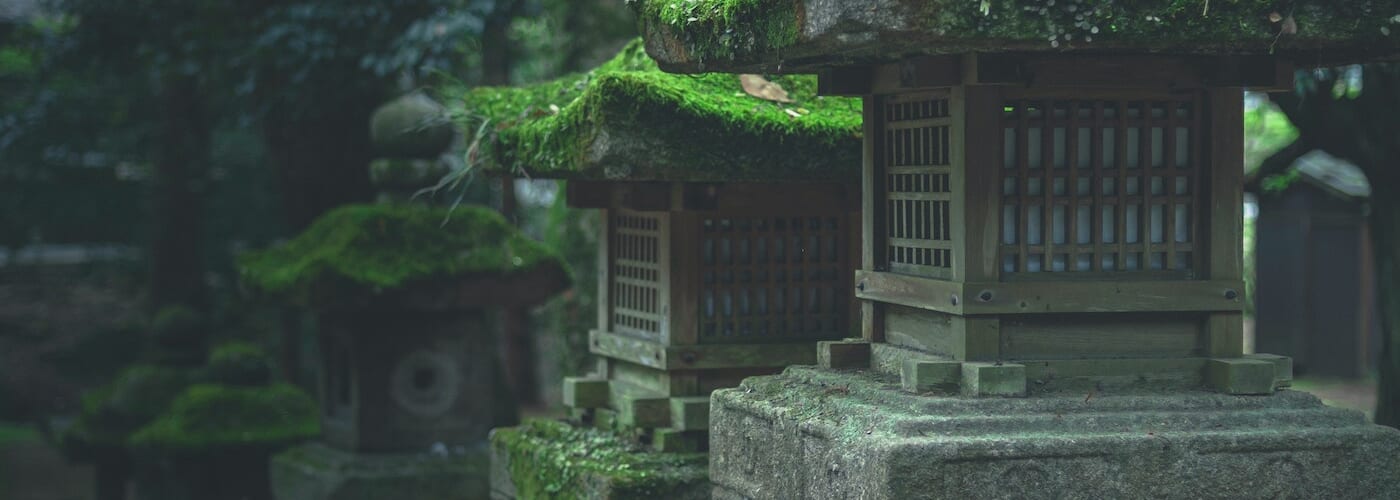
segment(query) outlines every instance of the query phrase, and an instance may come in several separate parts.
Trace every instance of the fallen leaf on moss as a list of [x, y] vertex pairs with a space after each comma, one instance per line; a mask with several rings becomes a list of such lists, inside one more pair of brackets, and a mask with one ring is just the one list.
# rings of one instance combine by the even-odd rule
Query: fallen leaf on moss
[[794, 102], [780, 85], [769, 81], [761, 76], [750, 74], [743, 74], [739, 76], [742, 89], [749, 95], [770, 101], [784, 103], [790, 103]]

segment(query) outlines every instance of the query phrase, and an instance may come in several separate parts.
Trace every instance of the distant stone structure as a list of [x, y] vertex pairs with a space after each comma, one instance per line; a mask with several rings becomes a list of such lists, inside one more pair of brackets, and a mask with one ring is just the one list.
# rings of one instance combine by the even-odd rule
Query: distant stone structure
[[1278, 11], [1260, 2], [1049, 2], [933, 0], [691, 2], [635, 1], [649, 54], [668, 72], [817, 72], [823, 95], [863, 97], [863, 255], [854, 283], [862, 308], [861, 339], [820, 343], [817, 367], [792, 367], [780, 375], [747, 378], [738, 388], [716, 390], [711, 397], [710, 474], [717, 498], [1387, 498], [1400, 496], [1400, 431], [1367, 424], [1359, 413], [1326, 407], [1311, 395], [1282, 390], [1292, 379], [1288, 357], [1243, 354], [1241, 245], [1243, 89], [1291, 89], [1294, 66], [1400, 56], [1400, 38], [1389, 36], [1393, 13], [1364, 0], [1298, 5]]
[[84, 395], [84, 408], [77, 422], [59, 437], [65, 453], [73, 460], [93, 463], [98, 472], [94, 497], [99, 500], [125, 499], [129, 480], [139, 498], [162, 499], [261, 500], [271, 498], [267, 465], [271, 454], [315, 436], [319, 428], [313, 398], [291, 385], [271, 382], [271, 361], [263, 351], [246, 344], [223, 345], [209, 354], [204, 323], [198, 314], [181, 307], [162, 309], [153, 322], [148, 361], [127, 367], [115, 380]]
[[429, 121], [440, 112], [423, 96], [407, 96], [374, 113], [373, 127], [376, 149], [390, 156], [373, 161], [371, 174], [384, 192], [380, 204], [346, 206], [328, 212], [288, 244], [249, 256], [243, 263], [247, 284], [318, 313], [320, 334], [319, 398], [322, 442], [293, 449], [276, 457], [272, 466], [273, 487], [279, 499], [476, 499], [487, 494], [485, 442], [489, 428], [516, 422], [515, 402], [501, 384], [494, 331], [485, 315], [489, 307], [535, 305], [567, 286], [567, 273], [554, 253], [524, 236], [495, 212], [482, 207], [436, 208], [411, 203], [412, 192], [447, 172], [435, 160], [452, 139], [450, 124]]
[[1256, 311], [1255, 350], [1290, 356], [1300, 374], [1354, 378], [1369, 376], [1376, 368], [1381, 349], [1381, 330], [1376, 301], [1376, 273], [1366, 215], [1370, 186], [1358, 167], [1319, 150], [1297, 157], [1290, 169], [1298, 179], [1281, 192], [1257, 192], [1259, 209], [1255, 235]]

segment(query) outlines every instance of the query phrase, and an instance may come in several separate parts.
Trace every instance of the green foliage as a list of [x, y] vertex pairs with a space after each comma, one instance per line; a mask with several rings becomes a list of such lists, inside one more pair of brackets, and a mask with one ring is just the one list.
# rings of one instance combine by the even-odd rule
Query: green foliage
[[168, 411], [133, 435], [130, 440], [133, 445], [179, 451], [195, 451], [227, 446], [263, 446], [276, 447], [312, 438], [319, 434], [319, 417], [316, 403], [304, 392], [292, 385], [280, 383], [269, 386], [245, 387], [214, 385], [197, 385], [189, 387], [170, 404]]
[[506, 451], [510, 458], [510, 473], [519, 498], [557, 499], [576, 499], [593, 498], [599, 485], [592, 480], [600, 477], [611, 487], [609, 498], [626, 499], [666, 498], [677, 487], [706, 477], [706, 456], [702, 454], [680, 454], [647, 452], [609, 432], [590, 428], [578, 428], [566, 423], [546, 420], [527, 420], [517, 427], [497, 430], [492, 434], [493, 445]]
[[484, 207], [464, 206], [451, 209], [393, 205], [347, 205], [323, 215], [298, 237], [279, 247], [247, 254], [241, 258], [245, 282], [262, 291], [285, 295], [296, 301], [315, 302], [320, 298], [336, 295], [344, 288], [376, 291], [404, 286], [416, 281], [448, 278], [469, 273], [514, 273], [560, 262], [553, 251], [519, 233], [497, 213]]
[[0, 80], [14, 78], [22, 78], [31, 76], [35, 70], [35, 64], [34, 57], [32, 53], [22, 48], [14, 47], [0, 47]]
[[[714, 169], [709, 175], [735, 180], [759, 175], [744, 168], [782, 170], [785, 166], [830, 171], [830, 162], [810, 159], [840, 157], [846, 145], [856, 152], [861, 129], [861, 105], [858, 99], [817, 97], [815, 76], [791, 75], [773, 78], [797, 103], [786, 105], [759, 99], [744, 93], [737, 77], [723, 74], [681, 75], [663, 73], [645, 53], [640, 41], [633, 41], [614, 58], [591, 72], [523, 88], [477, 88], [465, 93], [461, 101], [452, 104], [453, 116], [468, 130], [477, 130], [484, 120], [495, 132], [495, 141], [484, 141], [480, 155], [487, 160], [486, 168], [508, 170], [527, 165], [532, 173], [567, 176], [600, 166], [590, 164], [588, 147], [604, 127], [631, 127], [647, 119], [659, 124], [643, 132], [676, 138], [658, 149], [672, 149], [671, 156], [689, 159], [694, 170]], [[810, 141], [813, 158], [773, 157], [774, 164], [730, 166], [738, 171], [721, 172], [713, 159], [714, 148], [699, 137], [722, 137], [730, 150], [759, 153], [793, 141]]]
[[203, 314], [184, 306], [167, 306], [158, 311], [151, 324], [151, 338], [153, 342], [151, 352], [154, 361], [164, 363], [200, 364], [205, 360], [208, 338], [208, 324]]
[[12, 443], [35, 442], [39, 440], [39, 435], [36, 429], [32, 425], [0, 421], [0, 448]]
[[1261, 186], [1264, 192], [1274, 194], [1283, 192], [1296, 182], [1301, 179], [1301, 173], [1296, 170], [1290, 170], [1282, 174], [1266, 176], [1262, 181]]
[[123, 446], [130, 435], [163, 412], [169, 405], [195, 378], [195, 372], [186, 368], [143, 364], [138, 364], [127, 368], [111, 383], [86, 392], [82, 396], [82, 409], [77, 421], [61, 438], [70, 453], [81, 456], [82, 450], [92, 446]]
[[1244, 118], [1245, 130], [1245, 172], [1254, 172], [1265, 159], [1292, 143], [1298, 136], [1298, 131], [1283, 113], [1273, 104], [1261, 97], [1251, 96], [1246, 107]]
[[272, 376], [272, 358], [261, 348], [248, 342], [230, 342], [215, 349], [212, 353], [205, 369], [207, 382], [233, 386], [261, 386], [269, 383]]

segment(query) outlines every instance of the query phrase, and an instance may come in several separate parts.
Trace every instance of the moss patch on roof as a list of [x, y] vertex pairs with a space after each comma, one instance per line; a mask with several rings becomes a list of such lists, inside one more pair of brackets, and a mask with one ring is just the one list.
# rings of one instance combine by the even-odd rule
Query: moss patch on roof
[[687, 492], [702, 488], [708, 493], [707, 455], [701, 454], [660, 453], [644, 451], [610, 432], [589, 428], [579, 428], [564, 422], [544, 420], [527, 420], [517, 427], [498, 429], [492, 433], [492, 445], [509, 456], [509, 472], [519, 498], [562, 499], [610, 498], [623, 499], [679, 498]]
[[813, 3], [800, 0], [638, 0], [633, 2], [648, 38], [649, 49], [667, 69], [680, 71], [733, 70], [770, 66], [785, 60], [792, 66], [817, 67], [850, 63], [853, 59], [972, 52], [1103, 50], [1154, 52], [1249, 54], [1279, 53], [1305, 62], [1400, 53], [1400, 9], [1393, 3], [1368, 0], [1182, 0], [1141, 1], [1111, 0], [875, 0]]
[[422, 282], [468, 275], [507, 275], [549, 265], [563, 267], [555, 252], [523, 235], [496, 212], [484, 207], [464, 206], [451, 209], [404, 205], [346, 205], [323, 215], [297, 237], [283, 245], [243, 256], [240, 261], [245, 282], [263, 292], [281, 295], [303, 305], [319, 305], [332, 298], [363, 292], [378, 293]]
[[521, 172], [545, 177], [644, 180], [736, 180], [845, 179], [858, 177], [860, 161], [861, 102], [857, 99], [816, 96], [816, 77], [800, 75], [773, 78], [796, 102], [785, 104], [760, 99], [744, 93], [737, 76], [720, 74], [692, 76], [663, 73], [645, 53], [640, 40], [630, 44], [614, 58], [593, 71], [531, 86], [478, 88], [463, 92], [460, 99], [448, 99], [452, 114], [469, 133], [484, 131], [479, 157], [486, 169]]
[[278, 447], [317, 436], [320, 430], [318, 408], [314, 400], [302, 390], [285, 382], [267, 386], [249, 387], [203, 384], [190, 387], [176, 398], [165, 413], [130, 437], [132, 445], [176, 451], [194, 451], [225, 447], [255, 446]]

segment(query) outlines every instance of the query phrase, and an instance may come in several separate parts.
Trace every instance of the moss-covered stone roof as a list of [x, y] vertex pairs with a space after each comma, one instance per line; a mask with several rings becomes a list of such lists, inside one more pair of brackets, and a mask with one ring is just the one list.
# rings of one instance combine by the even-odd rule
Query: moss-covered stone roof
[[861, 107], [860, 100], [817, 96], [814, 76], [782, 76], [772, 79], [796, 102], [780, 103], [746, 95], [736, 75], [677, 75], [661, 72], [636, 40], [614, 58], [593, 71], [531, 86], [478, 88], [446, 97], [450, 112], [469, 135], [468, 144], [482, 134], [477, 158], [484, 169], [556, 178], [704, 181], [766, 180], [851, 180], [859, 178]]
[[279, 295], [304, 306], [323, 307], [366, 296], [385, 293], [423, 283], [432, 283], [465, 276], [490, 277], [509, 276], [542, 268], [564, 268], [554, 251], [520, 233], [497, 213], [485, 207], [463, 206], [451, 209], [406, 205], [347, 205], [324, 214], [296, 238], [280, 246], [244, 255], [240, 260], [244, 282], [262, 292]]
[[1391, 0], [863, 0], [832, 1], [798, 0], [637, 0], [632, 3], [643, 27], [648, 50], [666, 70], [679, 72], [776, 70], [781, 66], [793, 71], [892, 60], [912, 55], [987, 52], [1087, 52], [1213, 54], [1277, 54], [1308, 66], [1355, 62], [1400, 56], [1400, 4]]

